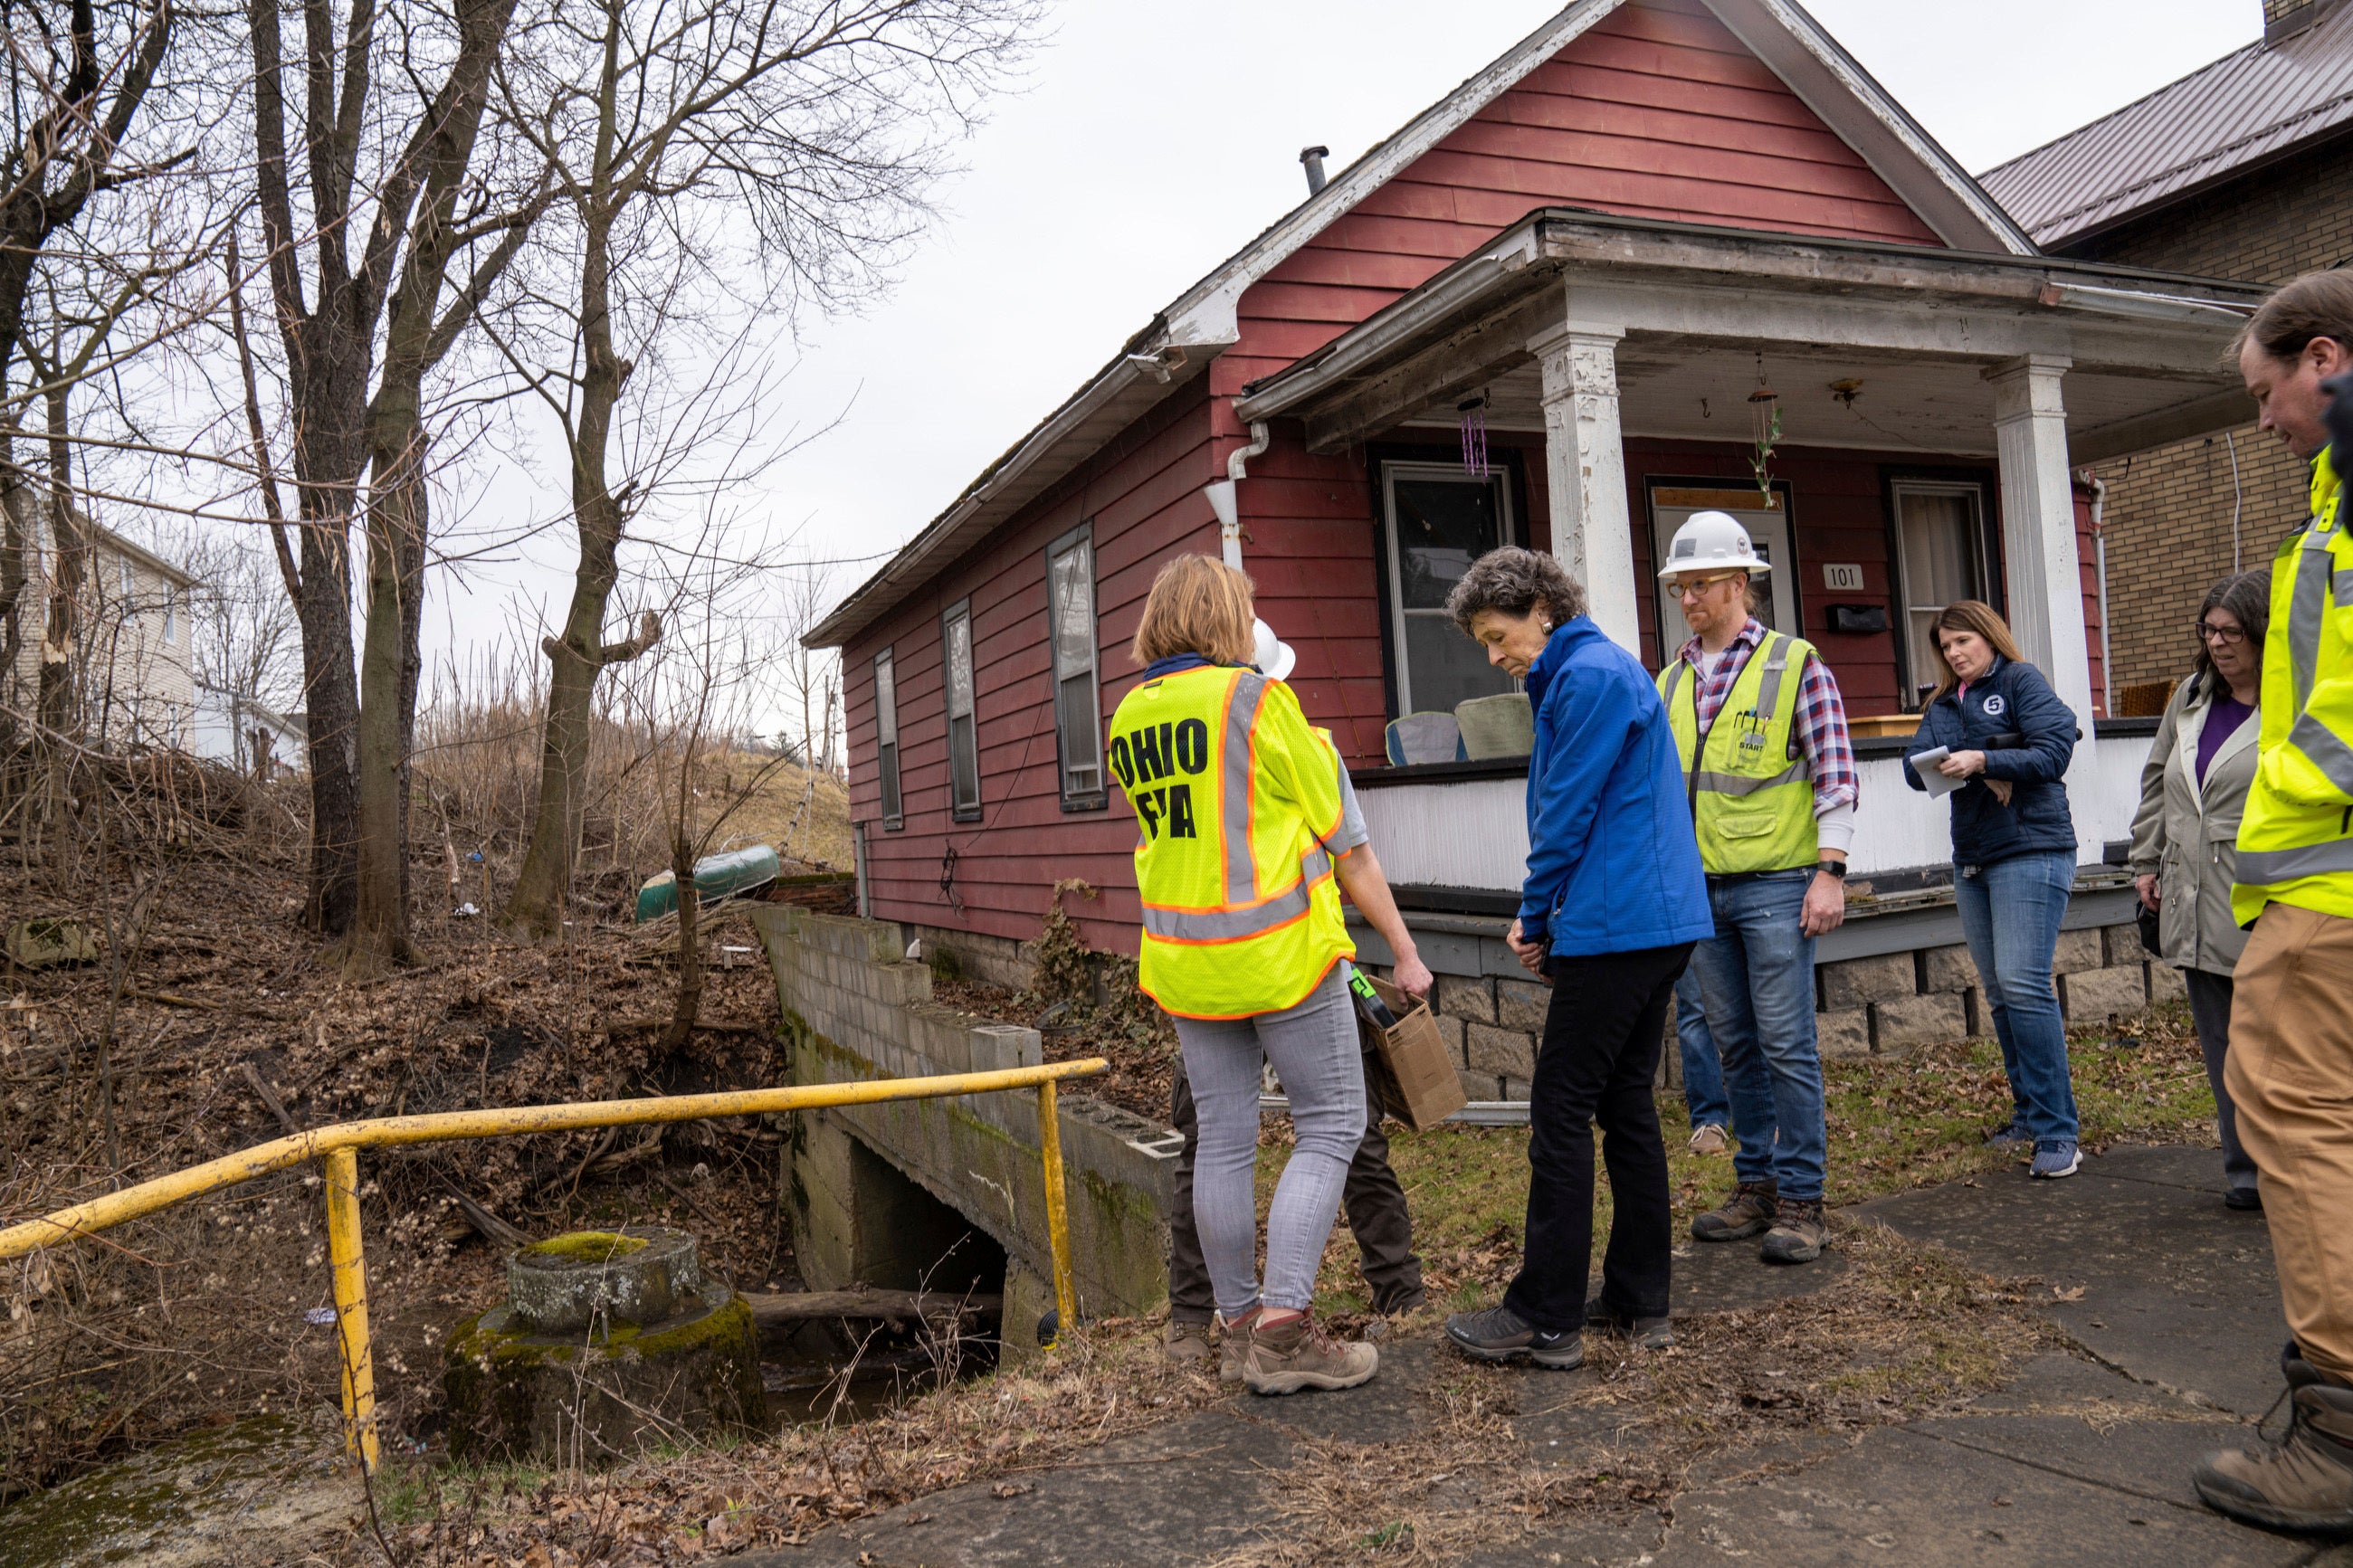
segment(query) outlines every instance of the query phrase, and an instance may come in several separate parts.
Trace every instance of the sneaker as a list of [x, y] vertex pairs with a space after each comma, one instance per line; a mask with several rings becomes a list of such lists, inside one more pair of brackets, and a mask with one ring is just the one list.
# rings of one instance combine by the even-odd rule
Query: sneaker
[[1169, 1362], [1188, 1366], [1206, 1363], [1213, 1353], [1210, 1340], [1211, 1326], [1207, 1323], [1172, 1320], [1166, 1326], [1165, 1337], [1165, 1352]]
[[1244, 1365], [1250, 1341], [1250, 1326], [1255, 1321], [1259, 1309], [1252, 1307], [1234, 1321], [1224, 1323], [1220, 1348], [1219, 1380], [1221, 1384], [1241, 1384], [1244, 1380]]
[[1248, 1331], [1249, 1341], [1242, 1365], [1242, 1380], [1251, 1393], [1261, 1395], [1284, 1395], [1305, 1390], [1337, 1390], [1358, 1386], [1376, 1375], [1379, 1356], [1373, 1345], [1333, 1342], [1313, 1324], [1306, 1314], [1291, 1317], [1271, 1327], [1263, 1326], [1263, 1309]]
[[1988, 1134], [1984, 1141], [1986, 1146], [1993, 1149], [2022, 1148], [2031, 1144], [2033, 1140], [2024, 1122], [2022, 1116], [2015, 1115], [2010, 1122]]
[[1583, 1364], [1582, 1331], [1562, 1332], [1535, 1329], [1506, 1306], [1499, 1306], [1481, 1312], [1454, 1314], [1445, 1324], [1447, 1338], [1460, 1352], [1478, 1361], [1503, 1363], [1526, 1358], [1537, 1366], [1556, 1370], [1572, 1370]]
[[1688, 1147], [1692, 1153], [1704, 1156], [1715, 1156], [1726, 1153], [1731, 1146], [1727, 1131], [1723, 1126], [1713, 1123], [1704, 1123], [1695, 1129], [1689, 1139]]
[[2193, 1471], [2195, 1489], [2209, 1505], [2236, 1519], [2274, 1528], [2332, 1532], [2353, 1531], [2353, 1389], [2316, 1382], [2290, 1390], [2291, 1424], [2285, 1437], [2277, 1443], [2215, 1454]]
[[1760, 1183], [1739, 1182], [1731, 1198], [1720, 1208], [1694, 1216], [1690, 1228], [1694, 1238], [1707, 1242], [1727, 1242], [1760, 1235], [1770, 1227], [1777, 1214], [1777, 1184], [1771, 1180]]
[[1760, 1256], [1763, 1262], [1774, 1264], [1800, 1264], [1813, 1261], [1820, 1256], [1828, 1234], [1822, 1201], [1779, 1198], [1778, 1202], [1775, 1220], [1762, 1245]]
[[2253, 1185], [2228, 1187], [2223, 1195], [2224, 1206], [2229, 1210], [2243, 1212], [2261, 1212], [2263, 1206], [2259, 1188]]
[[1636, 1349], [1661, 1350], [1672, 1346], [1673, 1339], [1670, 1318], [1666, 1316], [1647, 1317], [1620, 1314], [1596, 1299], [1586, 1305], [1586, 1327], [1589, 1331], [1626, 1340]]
[[2037, 1141], [2030, 1173], [2031, 1178], [2056, 1179], [2071, 1176], [2079, 1171], [2081, 1163], [2077, 1143], [2073, 1140], [2052, 1139]]

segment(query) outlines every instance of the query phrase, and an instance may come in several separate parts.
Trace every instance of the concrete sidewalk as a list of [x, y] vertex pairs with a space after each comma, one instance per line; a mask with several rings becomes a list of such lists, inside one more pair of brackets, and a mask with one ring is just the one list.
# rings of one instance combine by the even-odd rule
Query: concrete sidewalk
[[[2128, 1147], [2086, 1163], [2084, 1175], [2056, 1184], [1994, 1175], [1881, 1200], [1856, 1210], [1998, 1277], [2035, 1276], [2055, 1288], [2045, 1311], [2069, 1345], [2037, 1356], [2005, 1387], [1955, 1415], [1737, 1453], [1700, 1468], [1668, 1510], [1539, 1526], [1509, 1544], [1459, 1559], [1486, 1568], [1576, 1563], [1719, 1564], [1744, 1556], [1786, 1568], [1820, 1564], [2235, 1564], [2353, 1568], [2353, 1548], [2240, 1528], [2201, 1506], [2189, 1484], [2189, 1467], [2210, 1450], [2242, 1440], [2279, 1391], [2280, 1320], [2263, 1218], [2221, 1205], [2219, 1155], [2208, 1149]], [[1430, 1385], [1449, 1354], [1428, 1338], [1385, 1346], [1382, 1374], [1361, 1390], [1272, 1401], [1240, 1395], [1027, 1479], [1031, 1489], [1004, 1499], [982, 1482], [929, 1497], [789, 1552], [737, 1560], [752, 1568], [864, 1564], [868, 1568], [1199, 1563], [1255, 1541], [1281, 1541], [1283, 1470], [1302, 1439], [1377, 1446], [1427, 1429]], [[1677, 1314], [1737, 1308], [1832, 1284], [1837, 1268], [1765, 1269], [1746, 1247], [1692, 1247], [1677, 1256]], [[1569, 1403], [1585, 1374], [1532, 1375], [1513, 1433], [1531, 1459], [1576, 1467], [1611, 1447], [1616, 1425], [1609, 1409]]]

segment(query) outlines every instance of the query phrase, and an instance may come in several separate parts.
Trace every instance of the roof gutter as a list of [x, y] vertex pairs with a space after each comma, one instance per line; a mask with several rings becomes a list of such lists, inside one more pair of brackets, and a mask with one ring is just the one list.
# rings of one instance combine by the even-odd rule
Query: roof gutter
[[1138, 415], [1157, 405], [1238, 338], [1171, 343], [1166, 321], [1157, 317], [1075, 395], [982, 472], [949, 509], [938, 516], [802, 638], [803, 646], [814, 648], [839, 647], [898, 600], [896, 590], [930, 577], [942, 552], [956, 546], [982, 511], [1000, 501], [1008, 486], [1037, 467], [1060, 445], [1124, 398], [1142, 393]]

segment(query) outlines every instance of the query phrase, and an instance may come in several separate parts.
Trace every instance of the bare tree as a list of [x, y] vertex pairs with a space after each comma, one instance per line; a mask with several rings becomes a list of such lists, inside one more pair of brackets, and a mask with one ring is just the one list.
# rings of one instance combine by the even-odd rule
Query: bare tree
[[[280, 0], [249, 0], [258, 210], [290, 398], [300, 558], [290, 582], [302, 630], [313, 812], [310, 917], [317, 930], [345, 938], [344, 959], [361, 970], [410, 955], [405, 889], [407, 752], [421, 660], [417, 653], [427, 521], [424, 380], [448, 354], [474, 309], [516, 252], [533, 209], [529, 195], [492, 190], [475, 165], [492, 67], [506, 45], [518, 0], [456, 0], [448, 11], [396, 0], [302, 1], [297, 135], [290, 142], [285, 74], [295, 67], [280, 36]], [[353, 670], [349, 526], [356, 512], [366, 521], [367, 644], [361, 670]]]
[[[173, 42], [180, 17], [165, 0], [100, 7], [92, 0], [72, 0], [54, 12], [30, 6], [0, 11], [0, 33], [13, 134], [0, 144], [0, 387], [9, 384], [38, 303], [38, 282], [53, 240], [83, 220], [95, 196], [150, 177], [179, 158], [142, 164], [123, 153]], [[63, 384], [33, 395], [48, 401], [49, 506], [37, 500], [40, 480], [20, 465], [14, 437], [20, 426], [20, 405], [12, 399], [0, 412], [0, 664], [13, 683], [24, 641], [24, 596], [40, 545], [39, 521], [45, 510], [52, 521], [53, 539], [36, 709], [52, 735], [69, 727], [70, 669], [87, 552], [67, 497]], [[106, 333], [90, 332], [92, 348]]]
[[[520, 342], [510, 347], [517, 370], [545, 401], [564, 433], [579, 550], [574, 594], [560, 634], [543, 640], [551, 668], [539, 800], [526, 860], [503, 919], [512, 928], [543, 937], [559, 932], [580, 835], [590, 707], [599, 672], [640, 657], [662, 632], [650, 611], [629, 634], [607, 639], [610, 598], [620, 577], [619, 550], [631, 519], [645, 510], [665, 469], [707, 486], [712, 475], [683, 443], [655, 441], [616, 483], [612, 456], [631, 377], [683, 369], [676, 342], [711, 321], [702, 300], [726, 295], [727, 272], [768, 279], [764, 303], [834, 309], [873, 292], [902, 253], [948, 144], [1018, 58], [1039, 10], [1034, 0], [692, 0], [683, 8], [646, 0], [605, 0], [599, 9], [558, 21], [529, 72], [512, 60], [501, 72], [503, 110], [552, 166], [575, 265], [574, 304], [557, 335], [568, 356], [562, 369], [530, 369]], [[721, 423], [745, 408], [735, 377], [684, 374], [685, 395], [641, 399], [638, 412], [661, 408], [673, 429]]]

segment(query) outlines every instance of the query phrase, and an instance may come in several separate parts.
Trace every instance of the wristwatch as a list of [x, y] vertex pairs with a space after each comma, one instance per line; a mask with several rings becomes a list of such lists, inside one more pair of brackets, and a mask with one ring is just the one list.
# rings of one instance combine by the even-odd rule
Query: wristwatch
[[1846, 862], [1824, 859], [1818, 862], [1816, 869], [1819, 873], [1826, 874], [1841, 880], [1845, 879], [1847, 873]]

